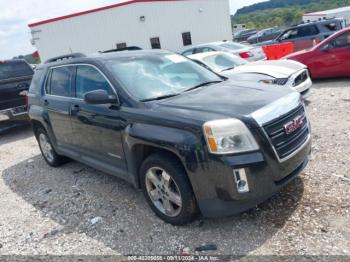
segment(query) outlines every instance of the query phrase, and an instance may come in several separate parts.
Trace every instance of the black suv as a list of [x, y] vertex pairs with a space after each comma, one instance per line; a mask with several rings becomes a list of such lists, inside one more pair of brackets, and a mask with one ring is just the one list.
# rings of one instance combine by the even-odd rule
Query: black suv
[[229, 215], [246, 210], [267, 199], [299, 174], [307, 164], [310, 151], [310, 127], [303, 102], [299, 94], [288, 89], [245, 83], [230, 82], [180, 55], [165, 51], [146, 50], [99, 54], [87, 57], [81, 54], [71, 55], [69, 59], [62, 57], [54, 59], [37, 68], [29, 92], [29, 113], [43, 157], [50, 166], [59, 166], [70, 158], [126, 180], [138, 188], [142, 188], [149, 205], [159, 217], [172, 224], [184, 224], [194, 219], [200, 212], [207, 217]]
[[28, 120], [27, 111], [26, 98], [23, 92], [28, 90], [33, 76], [34, 72], [30, 65], [23, 60], [19, 59], [0, 61], [0, 120]]

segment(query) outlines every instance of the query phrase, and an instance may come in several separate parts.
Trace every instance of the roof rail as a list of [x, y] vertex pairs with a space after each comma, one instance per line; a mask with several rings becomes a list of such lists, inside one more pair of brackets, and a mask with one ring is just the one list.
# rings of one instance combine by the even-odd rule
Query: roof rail
[[143, 49], [137, 46], [130, 46], [128, 47], [116, 49], [114, 49], [103, 51], [99, 51], [99, 53], [110, 53], [114, 52], [129, 51], [134, 51], [141, 50]]
[[79, 58], [86, 57], [83, 53], [70, 53], [72, 54], [68, 54], [60, 56], [54, 57], [45, 61], [45, 64], [50, 63], [51, 63], [64, 60], [67, 59]]

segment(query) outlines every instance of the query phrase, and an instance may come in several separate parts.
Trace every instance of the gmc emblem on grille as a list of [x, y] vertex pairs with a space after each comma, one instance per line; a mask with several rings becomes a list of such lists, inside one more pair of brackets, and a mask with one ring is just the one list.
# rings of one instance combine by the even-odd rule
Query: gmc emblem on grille
[[286, 124], [284, 126], [285, 131], [287, 135], [288, 135], [295, 132], [297, 130], [303, 125], [304, 121], [304, 117], [300, 116], [295, 117], [293, 120]]

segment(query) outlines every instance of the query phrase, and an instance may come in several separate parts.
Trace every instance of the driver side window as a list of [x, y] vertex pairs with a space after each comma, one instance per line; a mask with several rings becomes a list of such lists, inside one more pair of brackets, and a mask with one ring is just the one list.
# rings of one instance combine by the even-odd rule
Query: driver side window
[[79, 65], [78, 67], [77, 65], [76, 78], [76, 97], [79, 98], [83, 99], [85, 93], [96, 90], [105, 90], [109, 95], [113, 95], [114, 94], [112, 90], [112, 88], [106, 79], [98, 70], [91, 66], [85, 65]]
[[350, 47], [350, 33], [346, 33], [339, 36], [334, 40], [330, 43], [332, 49], [335, 48]]

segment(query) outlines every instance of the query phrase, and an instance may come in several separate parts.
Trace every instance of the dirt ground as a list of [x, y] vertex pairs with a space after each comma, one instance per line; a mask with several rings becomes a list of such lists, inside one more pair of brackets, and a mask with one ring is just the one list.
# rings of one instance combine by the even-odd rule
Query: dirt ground
[[57, 169], [48, 166], [41, 157], [36, 141], [29, 127], [18, 127], [0, 133], [0, 255], [55, 255], [174, 254], [179, 254], [181, 248], [186, 247], [193, 253], [196, 247], [206, 244], [215, 244], [218, 249], [200, 254], [249, 255], [350, 255], [350, 79], [319, 81], [315, 83], [308, 107], [313, 129], [313, 152], [310, 163], [301, 175], [274, 197], [256, 208], [237, 216], [217, 219], [203, 219], [183, 227], [177, 227], [166, 224], [156, 217], [147, 205], [142, 193], [134, 189], [125, 182], [73, 161]]

